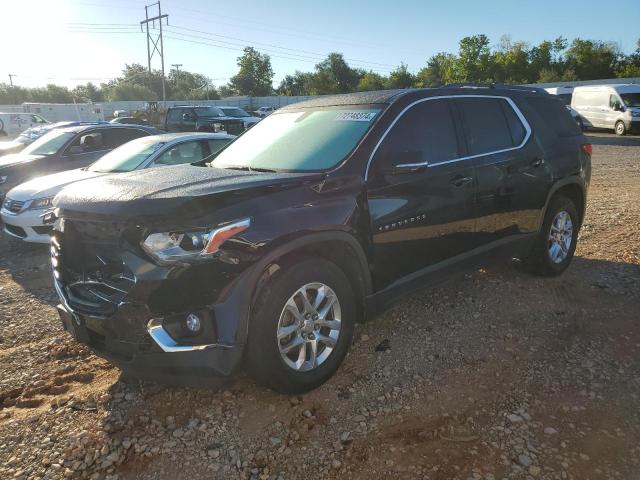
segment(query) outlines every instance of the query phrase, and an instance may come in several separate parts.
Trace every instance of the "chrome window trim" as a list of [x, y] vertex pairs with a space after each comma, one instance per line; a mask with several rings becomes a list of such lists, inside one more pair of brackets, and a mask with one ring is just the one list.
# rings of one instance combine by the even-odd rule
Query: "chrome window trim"
[[528, 122], [520, 110], [512, 99], [506, 96], [490, 95], [445, 95], [419, 99], [411, 103], [400, 112], [385, 131], [375, 146], [369, 158], [365, 173], [365, 181], [368, 181], [368, 176], [372, 161], [380, 146], [390, 131], [405, 113], [410, 109], [416, 105], [428, 101], [442, 99], [471, 98], [489, 98], [506, 100], [513, 110], [525, 129], [525, 135], [522, 141], [518, 146], [484, 153], [466, 156], [431, 164], [426, 161], [421, 163], [411, 164], [401, 164], [396, 167], [409, 169], [423, 167], [429, 168], [433, 167], [481, 157], [520, 149], [527, 143], [531, 135], [532, 130]]

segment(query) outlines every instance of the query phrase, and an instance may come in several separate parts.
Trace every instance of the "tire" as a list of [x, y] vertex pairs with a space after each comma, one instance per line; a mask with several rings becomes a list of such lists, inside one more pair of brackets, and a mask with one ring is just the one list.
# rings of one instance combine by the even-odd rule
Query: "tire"
[[[562, 195], [556, 195], [551, 199], [546, 212], [542, 227], [528, 256], [524, 260], [524, 264], [530, 272], [543, 276], [557, 276], [566, 270], [573, 258], [575, 251], [580, 222], [576, 207], [571, 199]], [[565, 228], [570, 225], [571, 231], [569, 236], [566, 232], [562, 237], [571, 241], [567, 248], [566, 242], [558, 242], [551, 239], [553, 223], [556, 228], [558, 224], [562, 225], [563, 213], [569, 218], [570, 224], [565, 223], [561, 230], [555, 228], [553, 233], [557, 236], [569, 229]], [[562, 244], [566, 247], [563, 249], [558, 245]]]
[[615, 131], [616, 135], [621, 136], [622, 136], [626, 135], [627, 131], [626, 126], [623, 121], [617, 121], [615, 125]]
[[[354, 292], [349, 281], [341, 269], [331, 262], [317, 258], [306, 258], [282, 269], [265, 287], [253, 310], [246, 352], [247, 369], [257, 382], [281, 393], [295, 394], [309, 391], [321, 385], [334, 374], [342, 362], [351, 343], [357, 311]], [[302, 292], [306, 286], [307, 298], [312, 304], [317, 298], [321, 284], [326, 297], [314, 311], [322, 313], [331, 297], [336, 297], [325, 317], [325, 321], [331, 322], [332, 327], [318, 326], [317, 322], [322, 322], [321, 318], [314, 321], [315, 317], [305, 316]], [[314, 341], [317, 350], [316, 364], [311, 363]], [[302, 341], [305, 345], [304, 360], [301, 353], [302, 347], [290, 347]], [[278, 332], [290, 334], [278, 339]], [[297, 317], [299, 327], [293, 322]], [[294, 316], [293, 307], [298, 313]], [[331, 348], [328, 343], [334, 343]], [[289, 347], [289, 352], [283, 353]]]

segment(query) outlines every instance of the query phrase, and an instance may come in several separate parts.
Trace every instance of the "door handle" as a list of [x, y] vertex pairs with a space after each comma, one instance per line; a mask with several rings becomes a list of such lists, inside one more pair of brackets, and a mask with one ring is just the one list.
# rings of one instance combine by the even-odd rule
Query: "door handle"
[[531, 167], [539, 167], [543, 165], [544, 165], [545, 161], [543, 158], [534, 158], [530, 163]]
[[453, 177], [455, 178], [451, 179], [450, 183], [456, 187], [460, 187], [469, 183], [472, 181], [472, 177]]

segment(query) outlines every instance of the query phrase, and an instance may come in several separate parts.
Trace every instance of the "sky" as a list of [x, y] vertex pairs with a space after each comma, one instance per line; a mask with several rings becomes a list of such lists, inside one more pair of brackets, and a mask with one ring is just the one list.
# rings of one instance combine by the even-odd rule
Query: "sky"
[[[596, 0], [483, 0], [432, 1], [428, 0], [381, 1], [341, 0], [306, 1], [302, 0], [248, 0], [223, 2], [207, 0], [161, 0], [162, 12], [168, 14], [168, 26], [164, 26], [165, 73], [175, 64], [183, 64], [180, 68], [206, 75], [217, 85], [225, 84], [237, 71], [236, 61], [244, 46], [250, 45], [271, 56], [275, 87], [284, 76], [297, 70], [309, 71], [331, 51], [341, 52], [352, 66], [385, 74], [403, 62], [415, 73], [422, 68], [430, 56], [441, 51], [457, 52], [459, 39], [484, 32], [495, 46], [503, 35], [533, 44], [560, 36], [570, 39], [577, 37], [616, 42], [625, 53], [634, 52], [640, 33], [640, 0], [619, 0], [613, 3]], [[0, 82], [8, 82], [11, 73], [15, 85], [30, 87], [53, 83], [71, 86], [91, 81], [97, 84], [118, 76], [126, 63], [147, 63], [146, 37], [139, 26], [150, 0], [0, 0]], [[152, 68], [161, 68], [158, 56], [152, 60]], [[150, 17], [156, 14], [158, 6], [151, 6]]]

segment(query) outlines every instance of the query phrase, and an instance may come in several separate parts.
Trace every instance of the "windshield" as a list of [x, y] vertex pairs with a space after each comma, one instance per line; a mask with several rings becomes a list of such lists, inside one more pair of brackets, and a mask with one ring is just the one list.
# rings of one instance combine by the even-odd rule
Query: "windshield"
[[222, 168], [245, 167], [261, 169], [292, 171], [303, 171], [326, 170], [338, 164], [349, 154], [371, 126], [381, 108], [318, 108], [320, 109], [278, 113], [274, 113], [254, 126], [232, 143], [212, 162], [211, 166]]
[[135, 170], [155, 152], [167, 142], [160, 142], [156, 139], [146, 137], [142, 137], [131, 141], [113, 150], [105, 155], [88, 167], [88, 170], [93, 172], [110, 173], [127, 172]]
[[193, 109], [195, 112], [197, 116], [209, 117], [214, 116], [224, 116], [223, 112], [218, 108], [214, 107], [194, 107]]
[[36, 155], [52, 155], [54, 154], [71, 139], [76, 135], [71, 132], [65, 132], [58, 130], [54, 130], [44, 135], [24, 149], [22, 153]]
[[621, 93], [620, 96], [626, 107], [640, 107], [640, 92], [635, 92], [637, 93]]
[[228, 116], [238, 118], [247, 117], [251, 116], [248, 113], [241, 109], [239, 108], [234, 107], [230, 108], [221, 108], [225, 115]]

